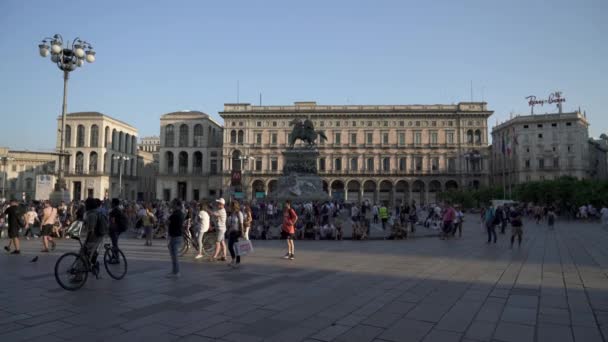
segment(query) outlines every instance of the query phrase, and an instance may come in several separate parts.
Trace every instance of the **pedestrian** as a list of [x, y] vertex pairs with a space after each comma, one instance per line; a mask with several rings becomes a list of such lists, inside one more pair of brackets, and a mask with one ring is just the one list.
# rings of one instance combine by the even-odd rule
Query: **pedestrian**
[[459, 238], [462, 237], [462, 230], [464, 219], [464, 214], [460, 206], [461, 205], [457, 205], [455, 209], [456, 211], [455, 228], [452, 234], [454, 237], [456, 233], [457, 230], [459, 234]]
[[31, 206], [25, 215], [25, 219], [26, 227], [24, 235], [28, 241], [30, 238], [29, 236], [33, 237], [37, 237], [33, 232], [33, 228], [35, 224], [39, 219], [38, 215], [33, 206]]
[[358, 220], [359, 214], [359, 210], [357, 205], [353, 203], [351, 207], [351, 221], [353, 222], [357, 222]]
[[49, 252], [49, 242], [53, 251], [55, 249], [56, 245], [52, 237], [53, 228], [58, 222], [59, 217], [57, 208], [52, 207], [49, 201], [45, 201], [43, 212], [42, 225], [41, 234], [42, 238], [43, 248], [40, 252]]
[[252, 210], [249, 204], [245, 204], [244, 209], [244, 222], [242, 236], [245, 240], [249, 240], [249, 235], [252, 225], [253, 221], [253, 217]]
[[374, 204], [372, 211], [373, 215], [373, 223], [376, 224], [379, 222], [379, 208], [377, 204]]
[[414, 201], [412, 201], [412, 205], [410, 206], [409, 213], [409, 219], [411, 228], [411, 232], [414, 233], [415, 231], [415, 226], [418, 219], [417, 215], [417, 211], [416, 202]]
[[203, 242], [204, 234], [208, 232], [210, 224], [210, 220], [209, 209], [206, 202], [200, 205], [199, 212], [200, 229], [197, 236], [198, 244], [199, 248], [198, 255], [194, 258], [199, 259], [203, 257]]
[[454, 228], [454, 222], [456, 218], [456, 212], [454, 208], [449, 204], [451, 203], [446, 203], [445, 209], [443, 213], [442, 219], [443, 223], [443, 233], [441, 237], [442, 240], [448, 238]]
[[389, 212], [388, 214], [388, 209], [384, 203], [383, 203], [379, 209], [378, 210], [378, 214], [382, 223], [382, 229], [385, 230], [386, 228], [386, 224], [388, 220]]
[[231, 202], [229, 224], [228, 239], [228, 247], [231, 257], [231, 261], [229, 266], [235, 268], [239, 267], [241, 261], [241, 257], [236, 250], [235, 245], [238, 241], [239, 237], [241, 237], [244, 230], [244, 217], [240, 209], [239, 203], [235, 200]]
[[493, 237], [493, 242], [495, 243], [497, 242], [497, 238], [495, 228], [495, 221], [496, 219], [495, 210], [490, 203], [489, 208], [486, 208], [484, 217], [484, 221], [488, 235], [488, 239], [487, 244], [491, 243]]
[[[7, 216], [8, 229], [9, 245], [4, 247], [5, 250], [10, 253], [15, 255], [20, 254], [20, 249], [19, 232], [20, 226], [25, 226], [25, 222], [23, 209], [19, 206], [17, 200], [10, 200], [10, 206], [4, 211], [4, 215]], [[11, 253], [11, 243], [14, 247], [14, 249]], [[24, 223], [20, 225], [20, 221]]]
[[120, 200], [117, 198], [113, 198], [111, 202], [112, 209], [109, 213], [109, 234], [114, 250], [118, 250], [118, 240], [121, 233], [125, 232], [128, 228], [129, 224], [129, 220], [127, 216], [124, 212], [120, 207]]
[[152, 246], [153, 237], [153, 233], [154, 227], [157, 221], [155, 216], [153, 212], [152, 206], [148, 203], [146, 206], [146, 210], [144, 215], [141, 219], [142, 224], [146, 241], [145, 242], [145, 246]]
[[[214, 256], [212, 258], [213, 260], [226, 261], [226, 245], [225, 240], [227, 215], [225, 209], [225, 202], [224, 198], [220, 198], [216, 200], [218, 208], [213, 214], [217, 219], [217, 233], [216, 248]], [[220, 252], [223, 256], [218, 259]]]
[[178, 253], [182, 243], [183, 235], [183, 227], [185, 219], [182, 209], [182, 205], [180, 200], [175, 200], [173, 204], [173, 211], [168, 219], [169, 223], [168, 236], [169, 237], [168, 246], [172, 262], [172, 271], [166, 276], [169, 278], [180, 278], [180, 273]]
[[601, 219], [601, 221], [604, 226], [608, 226], [608, 209], [606, 205], [603, 205], [600, 211]]
[[282, 231], [282, 235], [286, 238], [287, 242], [288, 249], [287, 253], [283, 258], [285, 259], [294, 260], [295, 256], [295, 247], [294, 243], [295, 235], [295, 225], [298, 219], [298, 217], [295, 211], [291, 206], [291, 200], [286, 200], [284, 208], [283, 220]]
[[554, 230], [554, 228], [556, 217], [555, 211], [553, 207], [549, 207], [547, 215], [547, 219], [549, 230]]
[[521, 245], [523, 234], [523, 223], [522, 216], [519, 210], [518, 211], [515, 207], [510, 213], [510, 221], [512, 228], [512, 233], [511, 237], [510, 248], [512, 249], [516, 236], [518, 239], [518, 247], [521, 247]]

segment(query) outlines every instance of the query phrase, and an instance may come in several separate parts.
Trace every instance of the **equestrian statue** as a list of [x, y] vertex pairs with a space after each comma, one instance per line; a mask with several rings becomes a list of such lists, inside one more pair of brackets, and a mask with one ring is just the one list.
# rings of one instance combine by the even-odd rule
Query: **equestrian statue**
[[316, 141], [317, 137], [324, 140], [328, 140], [323, 130], [315, 130], [313, 123], [310, 119], [301, 120], [303, 119], [295, 119], [290, 122], [290, 126], [294, 126], [290, 136], [289, 147], [293, 148], [297, 140], [301, 140], [306, 143], [308, 147], [313, 147], [316, 145]]

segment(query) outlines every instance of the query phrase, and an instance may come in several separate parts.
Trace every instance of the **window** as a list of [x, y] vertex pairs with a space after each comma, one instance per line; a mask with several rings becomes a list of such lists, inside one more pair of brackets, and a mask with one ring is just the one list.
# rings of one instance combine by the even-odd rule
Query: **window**
[[340, 145], [341, 143], [341, 133], [335, 133], [334, 136], [334, 142], [336, 145]]
[[366, 132], [366, 144], [373, 144], [373, 134], [372, 132], [368, 132], [367, 134]]
[[383, 133], [382, 134], [382, 143], [385, 144], [389, 144], [389, 133], [385, 132]]
[[202, 147], [203, 145], [203, 126], [200, 124], [196, 124], [194, 127], [194, 147]]
[[439, 169], [439, 159], [438, 157], [435, 157], [431, 158], [431, 170], [434, 171], [438, 171]]
[[416, 145], [420, 145], [421, 143], [421, 132], [417, 131], [419, 132], [414, 132], [414, 144]]
[[367, 124], [368, 127], [371, 127], [372, 125], [372, 121], [368, 121]]
[[406, 171], [406, 159], [405, 157], [401, 157], [400, 159], [399, 157], [399, 171]]
[[262, 127], [262, 122], [261, 121], [257, 121], [256, 124], [257, 127]]
[[273, 127], [277, 127], [277, 122], [275, 121], [273, 121], [272, 124]]
[[273, 171], [277, 171], [278, 169], [278, 159], [276, 158], [271, 158], [271, 170]]
[[76, 153], [75, 172], [77, 174], [83, 174], [84, 172], [84, 156], [82, 152], [78, 152]]
[[430, 143], [433, 144], [437, 144], [438, 142], [438, 133], [436, 131], [432, 131], [430, 135]]
[[530, 152], [530, 148], [528, 147], [526, 147], [526, 153], [529, 153]]
[[89, 162], [89, 173], [93, 173], [97, 172], [98, 168], [97, 167], [98, 161], [97, 154], [96, 152], [92, 152], [90, 153]]
[[475, 144], [480, 145], [482, 141], [481, 136], [481, 131], [479, 130], [475, 130]]
[[189, 129], [187, 125], [186, 124], [182, 124], [180, 127], [179, 134], [179, 146], [182, 147], [187, 147], [188, 145], [189, 133]]
[[351, 158], [350, 163], [350, 169], [351, 171], [355, 171], [358, 170], [358, 158]]
[[84, 134], [85, 136], [85, 129], [83, 125], [78, 125], [77, 128], [77, 142], [76, 146], [79, 147], [84, 147], [85, 143], [85, 139]]
[[340, 121], [336, 121], [335, 124], [336, 127], [340, 127]]
[[352, 145], [356, 145], [357, 143], [357, 133], [351, 133], [350, 136], [350, 144]]
[[98, 147], [99, 141], [99, 127], [96, 125], [92, 125], [91, 128], [90, 143], [90, 147]]
[[12, 165], [12, 171], [15, 172], [17, 171], [17, 165]]
[[367, 166], [366, 164], [367, 168], [366, 167], [367, 171], [373, 171], [374, 169], [374, 159], [372, 158], [367, 158]]
[[423, 158], [421, 157], [415, 157], [415, 171], [422, 171]]
[[566, 126], [570, 126], [573, 124], [571, 122], [567, 122], [566, 125]]
[[405, 126], [405, 122], [404, 121], [400, 121], [399, 124], [400, 127], [404, 127]]
[[573, 146], [569, 145], [567, 147], [567, 151], [570, 152], [572, 151], [572, 148], [571, 147]]
[[384, 121], [383, 124], [384, 127], [388, 127], [388, 121]]
[[454, 142], [454, 132], [453, 132], [449, 131], [451, 132], [446, 132], [446, 143], [449, 144], [453, 144]]
[[538, 136], [539, 139], [542, 139], [543, 138], [543, 134], [541, 133], [539, 133]]
[[230, 143], [232, 144], [236, 144], [237, 140], [237, 134], [236, 130], [232, 130], [230, 133]]
[[242, 145], [244, 142], [244, 132], [243, 130], [239, 130], [238, 132], [237, 141], [239, 145]]
[[210, 174], [214, 175], [218, 173], [217, 160], [215, 159], [211, 159], [210, 162]]
[[326, 162], [325, 158], [320, 158], [319, 161], [319, 170], [321, 171], [325, 171], [326, 169]]
[[436, 121], [431, 121], [431, 125], [432, 127], [436, 127], [437, 125]]
[[231, 125], [233, 127], [237, 126], [236, 125], [236, 122], [232, 122]]
[[456, 170], [456, 158], [451, 157], [447, 159], [448, 163], [448, 171], [451, 172], [455, 172]]
[[543, 126], [543, 124], [537, 124], [537, 128], [542, 128]]
[[416, 127], [420, 127], [421, 124], [420, 121], [416, 121], [415, 124]]
[[386, 157], [382, 159], [382, 165], [383, 171], [387, 172], [390, 171], [390, 158]]
[[271, 136], [271, 143], [272, 145], [276, 145], [277, 143], [277, 137], [278, 137], [277, 133], [272, 133]]
[[358, 126], [357, 125], [356, 121], [352, 121], [352, 126], [354, 127]]
[[243, 122], [239, 122], [239, 126], [242, 127], [243, 126]]
[[341, 158], [336, 158], [334, 161], [334, 170], [337, 171], [341, 171], [342, 169], [342, 165], [341, 160], [342, 162]]
[[540, 158], [542, 159], [538, 159], [538, 163], [539, 169], [544, 169], [544, 159]]
[[529, 128], [529, 126], [527, 125], [523, 125], [524, 130], [525, 129]]
[[472, 130], [468, 130], [467, 133], [467, 143], [469, 144], [473, 144], [473, 132]]
[[552, 123], [551, 126], [553, 127], [557, 127], [557, 123]]
[[256, 133], [256, 144], [262, 144], [262, 134], [260, 133]]
[[528, 159], [526, 160], [525, 161], [525, 167], [526, 169], [530, 169], [530, 160]]
[[453, 126], [453, 122], [452, 121], [448, 121], [448, 126], [452, 127]]
[[65, 142], [65, 146], [67, 147], [71, 147], [71, 126], [69, 125], [65, 125], [65, 138], [64, 136]]
[[261, 171], [262, 169], [262, 164], [263, 162], [261, 158], [259, 158], [255, 160], [255, 170], [257, 171]]
[[406, 132], [400, 132], [398, 133], [399, 145], [404, 146], [406, 144], [405, 133]]
[[559, 166], [559, 159], [560, 158], [556, 157], [553, 160], [553, 166], [554, 168], [558, 168]]
[[320, 121], [319, 124], [320, 127], [324, 127], [324, 121]]

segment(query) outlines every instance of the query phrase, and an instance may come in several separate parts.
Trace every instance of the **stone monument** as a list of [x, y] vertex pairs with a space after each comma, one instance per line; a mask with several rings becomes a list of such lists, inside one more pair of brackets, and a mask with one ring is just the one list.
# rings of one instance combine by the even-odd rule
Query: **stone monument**
[[[323, 189], [323, 183], [317, 172], [317, 160], [319, 153], [316, 144], [317, 138], [322, 139], [327, 139], [323, 131], [315, 130], [311, 119], [296, 119], [290, 122], [290, 126], [294, 126], [292, 130], [288, 147], [283, 153], [284, 159], [283, 175], [278, 179], [276, 188], [268, 197], [272, 200], [282, 202], [288, 199], [295, 203], [301, 203], [317, 201], [321, 202], [330, 200], [329, 196]], [[296, 147], [295, 144], [299, 139], [305, 143]]]

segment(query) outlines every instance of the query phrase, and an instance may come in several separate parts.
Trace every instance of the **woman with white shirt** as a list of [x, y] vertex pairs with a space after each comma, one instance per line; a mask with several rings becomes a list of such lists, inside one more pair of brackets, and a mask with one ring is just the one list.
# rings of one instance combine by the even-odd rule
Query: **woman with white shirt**
[[229, 234], [229, 238], [228, 247], [232, 260], [230, 264], [231, 267], [235, 268], [239, 266], [241, 258], [236, 252], [235, 245], [240, 237], [241, 237], [244, 230], [244, 217], [242, 212], [241, 212], [239, 203], [236, 201], [231, 201], [231, 210], [230, 217], [228, 222]]
[[198, 233], [198, 238], [199, 254], [194, 258], [199, 259], [203, 257], [203, 239], [204, 235], [209, 229], [210, 221], [210, 217], [208, 211], [208, 206], [205, 202], [200, 205], [199, 217], [200, 225], [200, 229]]

